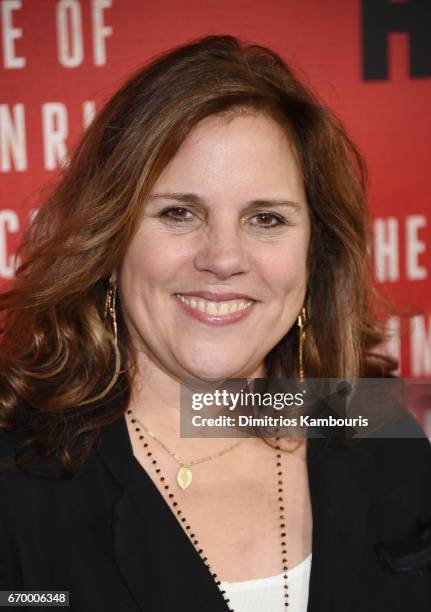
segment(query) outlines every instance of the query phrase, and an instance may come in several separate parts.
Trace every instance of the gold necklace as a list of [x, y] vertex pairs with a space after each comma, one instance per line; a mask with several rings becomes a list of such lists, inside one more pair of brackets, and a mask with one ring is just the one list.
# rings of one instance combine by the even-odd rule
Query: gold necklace
[[130, 412], [133, 416], [134, 420], [140, 425], [143, 430], [147, 433], [180, 465], [179, 471], [178, 469], [176, 480], [181, 489], [184, 490], [189, 487], [192, 481], [192, 472], [191, 467], [217, 458], [222, 456], [233, 450], [246, 441], [244, 440], [239, 440], [227, 448], [214, 454], [188, 462], [182, 460], [172, 451], [142, 423], [131, 409]]
[[[134, 415], [133, 411], [129, 407], [127, 414], [142, 444], [147, 456], [150, 460], [172, 507], [174, 512], [183, 526], [190, 539], [219, 589], [229, 611], [234, 612], [234, 609], [229, 606], [230, 600], [226, 596], [226, 591], [222, 589], [217, 573], [212, 571], [212, 567], [199, 544], [197, 537], [176, 501], [175, 496], [170, 490], [170, 486], [166, 483], [166, 479], [162, 474], [154, 455], [141, 431], [141, 429], [148, 433], [157, 441], [162, 444], [152, 433], [148, 431]], [[288, 582], [287, 545], [286, 520], [284, 502], [283, 474], [281, 461], [282, 457], [281, 450], [279, 443], [280, 438], [275, 437], [276, 444], [275, 448], [276, 452], [277, 494], [277, 499], [279, 511], [281, 552], [283, 572], [283, 588], [284, 610], [289, 607]], [[228, 452], [233, 447], [222, 452]]]

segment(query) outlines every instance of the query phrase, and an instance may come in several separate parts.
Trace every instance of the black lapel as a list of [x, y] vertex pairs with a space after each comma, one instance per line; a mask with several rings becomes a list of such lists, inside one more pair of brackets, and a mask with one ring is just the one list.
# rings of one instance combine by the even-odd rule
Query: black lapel
[[307, 459], [313, 522], [312, 557], [308, 608], [306, 612], [344, 612], [350, 609], [358, 588], [359, 567], [367, 544], [366, 534], [370, 517], [370, 501], [368, 489], [374, 459], [369, 455], [361, 451], [359, 446], [350, 448], [344, 447], [336, 440], [309, 438]]
[[228, 608], [218, 588], [195, 548], [181, 527], [155, 485], [134, 457], [124, 416], [113, 424], [101, 430], [98, 450], [104, 462], [124, 491], [114, 506], [113, 523], [114, 551], [119, 570], [128, 588], [141, 610], [162, 612], [182, 611], [193, 612], [227, 612]]
[[[101, 431], [98, 449], [104, 462], [123, 490], [114, 508], [113, 517], [114, 549], [119, 570], [134, 599], [142, 610], [202, 612], [226, 612], [228, 608], [208, 570], [152, 481], [134, 457], [124, 416]], [[372, 467], [372, 457], [357, 448], [343, 448], [337, 441], [309, 438], [308, 443], [307, 462], [313, 521], [312, 559], [308, 608], [306, 612], [345, 612], [355, 595], [359, 565], [365, 549], [370, 502], [366, 487]]]

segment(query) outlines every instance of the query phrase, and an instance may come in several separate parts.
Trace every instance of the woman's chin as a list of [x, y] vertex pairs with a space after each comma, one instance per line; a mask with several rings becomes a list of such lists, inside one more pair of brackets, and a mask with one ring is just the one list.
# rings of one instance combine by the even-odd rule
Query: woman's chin
[[190, 378], [194, 378], [199, 380], [211, 382], [233, 378], [243, 377], [244, 368], [237, 364], [231, 364], [230, 366], [225, 362], [219, 365], [214, 363], [208, 364], [190, 364], [190, 366], [186, 368], [190, 374]]

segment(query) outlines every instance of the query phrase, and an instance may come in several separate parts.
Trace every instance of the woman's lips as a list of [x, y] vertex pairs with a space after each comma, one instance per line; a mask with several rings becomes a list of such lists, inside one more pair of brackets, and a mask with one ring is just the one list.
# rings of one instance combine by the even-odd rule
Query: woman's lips
[[180, 294], [175, 294], [174, 296], [177, 302], [184, 312], [195, 319], [212, 326], [222, 326], [232, 324], [245, 318], [251, 313], [256, 302], [252, 300], [237, 299], [220, 302], [216, 302], [192, 296]]

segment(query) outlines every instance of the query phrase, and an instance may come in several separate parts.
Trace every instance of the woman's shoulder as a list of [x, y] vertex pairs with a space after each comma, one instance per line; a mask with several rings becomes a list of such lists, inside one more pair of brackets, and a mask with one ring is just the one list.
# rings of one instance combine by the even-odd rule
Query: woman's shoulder
[[[83, 465], [72, 475], [66, 475], [60, 459], [52, 458], [46, 461], [39, 458], [29, 459], [24, 455], [24, 461], [22, 453], [25, 437], [19, 429], [0, 429], [0, 496], [2, 500], [9, 499], [15, 509], [37, 498], [41, 499], [46, 493], [48, 499], [54, 499], [56, 495], [71, 495], [73, 491], [89, 485], [89, 481], [94, 480], [97, 473], [97, 467], [95, 470], [96, 450], [96, 445], [91, 449]], [[6, 504], [2, 504], [3, 510]]]
[[20, 442], [21, 438], [16, 429], [10, 429], [0, 428], [0, 486], [4, 479], [11, 476], [11, 474], [15, 473], [15, 458], [16, 450]]
[[422, 428], [411, 414], [406, 411], [397, 420], [375, 435], [362, 440], [350, 447], [345, 456], [347, 461], [350, 465], [350, 473], [366, 484], [372, 492], [373, 497], [376, 501], [380, 499], [383, 505], [390, 504], [399, 512], [405, 511], [408, 515], [413, 509], [431, 518], [431, 443]]
[[[107, 521], [121, 492], [99, 459], [97, 448], [93, 448], [81, 469], [71, 477], [61, 476], [61, 467], [60, 462], [43, 465], [33, 463], [21, 467], [13, 466], [0, 470], [0, 541], [5, 533], [8, 538], [16, 539], [45, 537], [51, 532], [54, 526], [74, 525], [76, 529], [71, 533], [71, 537], [78, 537], [76, 530], [83, 533], [104, 516]], [[0, 443], [2, 459], [13, 460], [16, 434], [0, 432]]]
[[415, 474], [424, 471], [431, 475], [431, 443], [420, 424], [407, 410], [403, 410], [398, 417], [368, 437], [363, 442], [363, 447], [367, 452], [372, 454], [378, 462], [392, 471], [396, 470], [400, 475], [404, 473], [412, 475], [412, 469]]
[[30, 507], [32, 498], [34, 499], [35, 490], [34, 487], [37, 483], [18, 467], [16, 463], [16, 451], [22, 440], [20, 433], [15, 429], [0, 429], [0, 497], [3, 501], [0, 505], [0, 522], [3, 526], [12, 524], [23, 513]]

